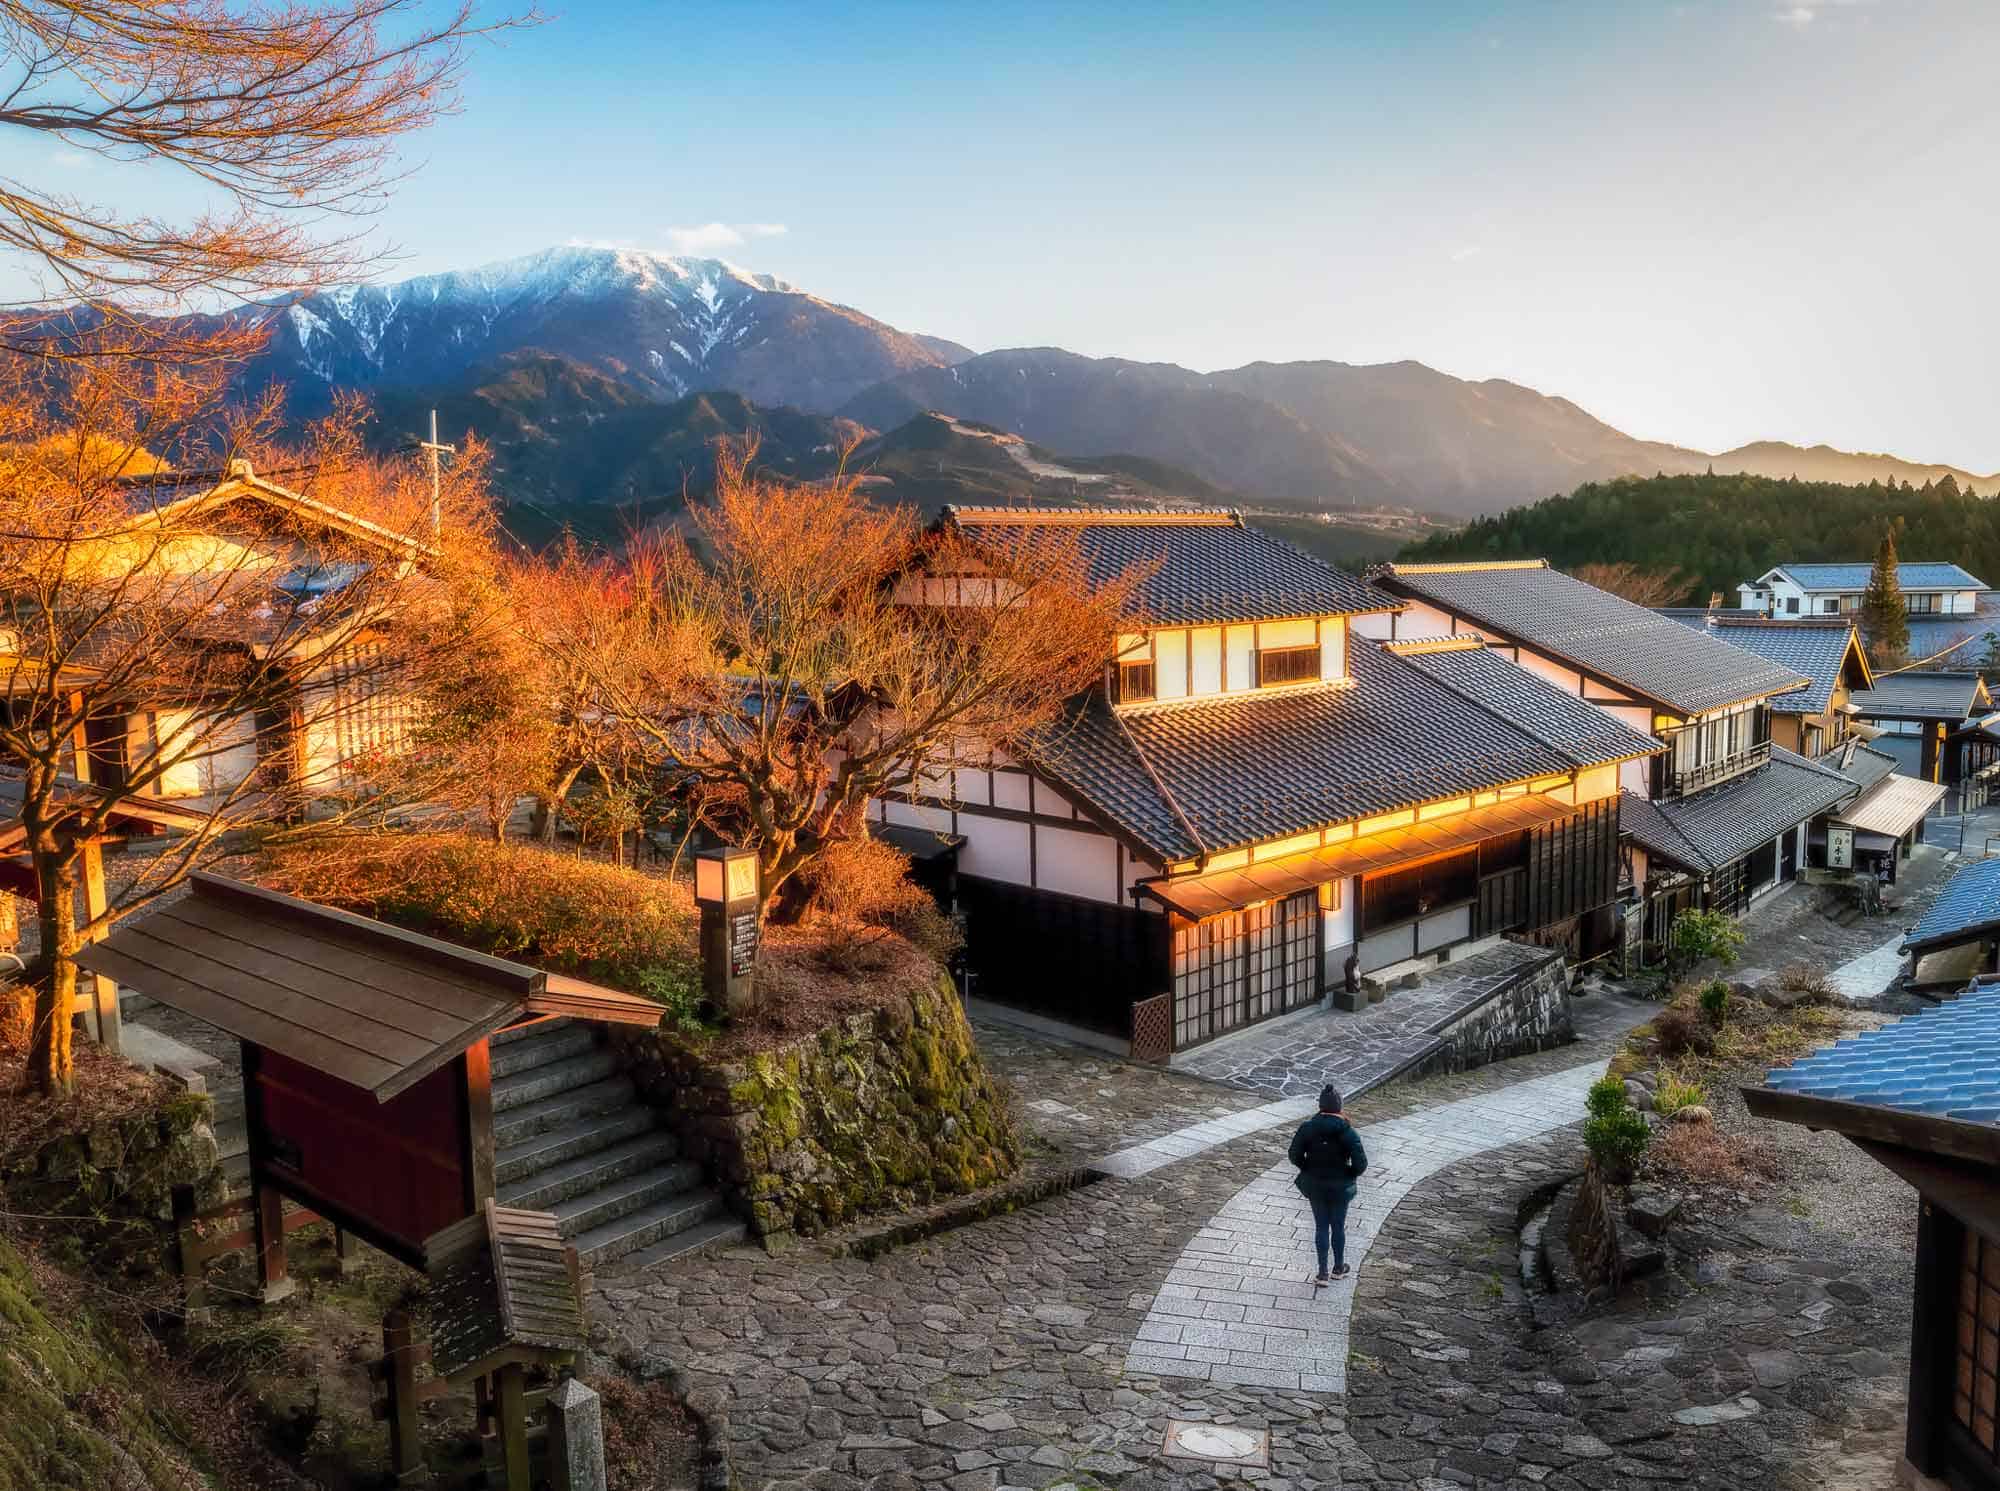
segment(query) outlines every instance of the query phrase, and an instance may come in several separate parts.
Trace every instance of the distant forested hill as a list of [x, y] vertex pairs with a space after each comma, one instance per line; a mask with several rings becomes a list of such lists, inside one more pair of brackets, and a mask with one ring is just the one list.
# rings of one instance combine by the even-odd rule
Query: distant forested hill
[[1736, 604], [1736, 586], [1785, 561], [1870, 561], [1885, 519], [1898, 524], [1897, 550], [1904, 561], [1952, 561], [2000, 587], [2000, 501], [1963, 491], [1951, 475], [1919, 487], [1887, 482], [1853, 485], [1739, 475], [1666, 475], [1588, 483], [1572, 492], [1474, 521], [1462, 531], [1428, 538], [1405, 549], [1400, 558], [1413, 563], [1458, 559], [1543, 558], [1566, 570], [1582, 564], [1628, 562], [1649, 573], [1677, 572], [1688, 581], [1685, 602], [1704, 603], [1711, 591], [1723, 591], [1726, 604]]

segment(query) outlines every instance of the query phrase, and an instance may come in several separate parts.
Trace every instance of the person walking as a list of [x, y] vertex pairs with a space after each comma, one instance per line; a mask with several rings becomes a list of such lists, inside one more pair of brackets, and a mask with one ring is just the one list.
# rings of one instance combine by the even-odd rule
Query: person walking
[[[1357, 1190], [1356, 1179], [1365, 1172], [1368, 1162], [1360, 1135], [1342, 1114], [1342, 1096], [1337, 1088], [1328, 1084], [1321, 1092], [1318, 1113], [1300, 1125], [1291, 1142], [1288, 1157], [1297, 1170], [1295, 1184], [1311, 1205], [1314, 1222], [1318, 1271], [1313, 1282], [1317, 1288], [1349, 1276], [1351, 1271], [1344, 1261], [1346, 1212]], [[1333, 1258], [1329, 1271], [1329, 1250]]]

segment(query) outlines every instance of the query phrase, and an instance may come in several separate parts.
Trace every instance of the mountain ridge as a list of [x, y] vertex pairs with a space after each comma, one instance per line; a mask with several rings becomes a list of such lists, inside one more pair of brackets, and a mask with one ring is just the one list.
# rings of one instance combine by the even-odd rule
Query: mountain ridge
[[[2000, 472], [1987, 477], [1945, 464], [1765, 441], [1716, 454], [1626, 435], [1570, 399], [1505, 379], [1463, 380], [1419, 362], [1263, 361], [1202, 373], [1172, 363], [1086, 357], [1054, 346], [973, 351], [947, 339], [906, 331], [774, 277], [720, 260], [571, 245], [511, 260], [381, 285], [334, 289], [273, 310], [273, 338], [244, 376], [247, 387], [285, 384], [298, 419], [323, 411], [337, 387], [369, 391], [392, 404], [425, 388], [462, 392], [465, 378], [515, 356], [554, 356], [605, 381], [591, 396], [601, 402], [611, 386], [663, 405], [700, 393], [734, 392], [756, 407], [847, 419], [876, 432], [893, 431], [928, 410], [996, 428], [1052, 452], [1115, 451], [1168, 465], [1208, 485], [1301, 513], [1387, 506], [1466, 520], [1622, 476], [1726, 471], [1862, 483], [1889, 475], [1918, 485], [1947, 473], [1981, 495], [2000, 491]], [[552, 383], [576, 391], [574, 374]]]

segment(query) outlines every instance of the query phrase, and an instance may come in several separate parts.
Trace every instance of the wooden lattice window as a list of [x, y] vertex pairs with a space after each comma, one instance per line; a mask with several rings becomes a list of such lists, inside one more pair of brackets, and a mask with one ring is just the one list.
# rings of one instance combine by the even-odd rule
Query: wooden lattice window
[[1118, 665], [1118, 698], [1125, 703], [1151, 701], [1157, 697], [1156, 676], [1156, 665], [1151, 659], [1137, 662], [1123, 662]]
[[2000, 1447], [1996, 1447], [1996, 1420], [2000, 1420], [2000, 1246], [1968, 1227], [1964, 1234], [1957, 1314], [1953, 1393], [1953, 1416], [1978, 1447], [2000, 1465]]
[[1318, 679], [1320, 671], [1320, 648], [1315, 643], [1303, 646], [1263, 649], [1258, 654], [1258, 682], [1261, 688]]

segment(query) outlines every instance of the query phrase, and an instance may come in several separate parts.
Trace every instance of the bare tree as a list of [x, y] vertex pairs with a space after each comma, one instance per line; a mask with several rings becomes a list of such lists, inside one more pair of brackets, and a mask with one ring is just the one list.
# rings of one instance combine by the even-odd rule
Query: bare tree
[[1627, 561], [1585, 563], [1574, 568], [1571, 573], [1574, 578], [1643, 606], [1654, 608], [1680, 605], [1687, 601], [1692, 583], [1679, 570], [1651, 571]]
[[[35, 877], [40, 938], [29, 1079], [44, 1091], [69, 1087], [77, 950], [123, 912], [171, 887], [214, 854], [229, 829], [292, 818], [320, 794], [344, 788], [368, 754], [392, 747], [412, 722], [406, 679], [455, 642], [453, 589], [480, 579], [483, 541], [439, 542], [424, 522], [391, 526], [417, 503], [416, 482], [305, 454], [286, 464], [290, 490], [258, 485], [239, 454], [264, 436], [258, 422], [215, 425], [217, 370], [61, 364], [0, 356], [0, 692], [0, 788], [17, 803], [14, 828]], [[143, 863], [115, 905], [94, 894], [77, 914], [79, 876], [93, 870], [97, 843], [140, 820], [179, 830], [164, 852]], [[325, 449], [338, 458], [353, 442], [327, 430]], [[220, 458], [222, 476], [194, 469]]]
[[[641, 738], [659, 773], [694, 788], [735, 789], [748, 838], [759, 850], [765, 894], [771, 897], [829, 844], [864, 831], [864, 810], [875, 797], [938, 789], [938, 777], [968, 750], [984, 750], [1054, 721], [1064, 702], [1101, 677], [1137, 576], [1093, 586], [1074, 540], [1057, 533], [1010, 556], [975, 547], [951, 530], [922, 531], [908, 511], [870, 507], [850, 477], [806, 487], [756, 472], [746, 450], [722, 453], [713, 500], [690, 511], [691, 539], [676, 534], [636, 541], [623, 561], [602, 563], [598, 607], [549, 639], [552, 653], [589, 682], [597, 709]], [[953, 603], [929, 604], [926, 580], [945, 579]]]
[[[0, 181], [0, 244], [40, 270], [44, 300], [175, 306], [303, 291], [360, 272], [373, 256], [355, 228], [326, 232], [331, 220], [364, 216], [381, 206], [396, 176], [394, 149], [399, 141], [454, 108], [467, 40], [483, 31], [468, 0], [436, 10], [411, 0], [0, 0], [0, 125], [116, 161], [151, 164], [199, 181], [222, 205], [180, 224], [27, 183], [12, 173]], [[68, 348], [70, 322], [12, 326], [6, 344], [33, 353]], [[99, 356], [137, 333], [130, 323], [127, 337], [88, 343]]]

